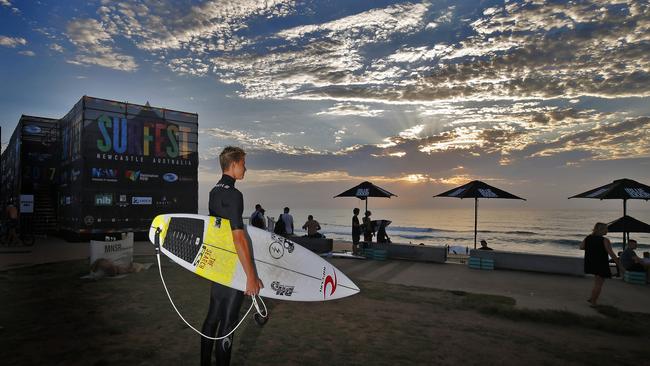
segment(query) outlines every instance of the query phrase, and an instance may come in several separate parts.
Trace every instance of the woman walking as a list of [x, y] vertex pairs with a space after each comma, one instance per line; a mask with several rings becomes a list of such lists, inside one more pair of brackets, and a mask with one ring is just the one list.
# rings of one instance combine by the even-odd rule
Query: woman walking
[[620, 264], [619, 259], [612, 250], [611, 243], [608, 239], [604, 237], [608, 231], [606, 223], [596, 223], [593, 230], [592, 234], [587, 236], [582, 242], [580, 246], [580, 250], [585, 250], [584, 263], [584, 269], [585, 273], [595, 275], [595, 279], [594, 286], [591, 293], [591, 297], [587, 301], [596, 306], [604, 282], [606, 278], [611, 278], [611, 274], [609, 266], [609, 260], [608, 256], [612, 258], [619, 267], [622, 268]]

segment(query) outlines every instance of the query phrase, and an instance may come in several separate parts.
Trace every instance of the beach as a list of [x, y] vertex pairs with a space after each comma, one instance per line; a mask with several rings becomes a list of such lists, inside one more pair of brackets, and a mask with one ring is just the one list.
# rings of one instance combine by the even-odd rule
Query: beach
[[[395, 260], [381, 261], [342, 259], [328, 259], [360, 286], [361, 292], [353, 297], [322, 303], [299, 303], [266, 300], [272, 314], [269, 322], [261, 329], [251, 318], [245, 321], [236, 336], [233, 364], [264, 365], [457, 364], [629, 364], [650, 356], [646, 342], [650, 333], [650, 297], [647, 286], [634, 286], [617, 279], [606, 282], [599, 307], [592, 308], [585, 302], [593, 278], [513, 271], [477, 271], [458, 264], [439, 264]], [[79, 257], [47, 263], [29, 263], [25, 253], [2, 254], [1, 297], [10, 300], [0, 311], [0, 341], [3, 345], [3, 365], [37, 364], [86, 365], [135, 364], [193, 365], [198, 363], [198, 336], [185, 326], [174, 312], [165, 295], [155, 266], [148, 270], [121, 278], [92, 281], [80, 279], [89, 270], [83, 243], [54, 243], [60, 256]], [[163, 257], [162, 268], [170, 291], [178, 307], [191, 324], [199, 327], [207, 309], [209, 282], [185, 270]], [[150, 243], [135, 242], [135, 262], [155, 262]], [[347, 249], [350, 243], [336, 242], [335, 249]], [[17, 262], [22, 254], [22, 263], [7, 264], [10, 255]], [[32, 342], [40, 342], [35, 352]], [[242, 313], [251, 304], [246, 301]]]

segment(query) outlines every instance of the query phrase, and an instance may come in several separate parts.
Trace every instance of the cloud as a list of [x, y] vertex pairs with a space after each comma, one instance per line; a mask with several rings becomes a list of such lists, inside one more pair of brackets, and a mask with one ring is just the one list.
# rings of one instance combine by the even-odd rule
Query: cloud
[[12, 7], [12, 5], [10, 1], [8, 0], [0, 0], [0, 4], [1, 6]]
[[50, 49], [56, 52], [64, 52], [64, 48], [61, 46], [55, 43], [54, 43], [49, 46]]
[[316, 113], [316, 115], [346, 116], [374, 117], [382, 116], [385, 110], [379, 109], [371, 109], [371, 107], [364, 104], [338, 103], [333, 106], [323, 111]]
[[134, 57], [122, 54], [114, 49], [114, 42], [111, 36], [102, 23], [94, 19], [76, 19], [68, 23], [66, 29], [66, 34], [70, 41], [76, 46], [79, 53], [72, 59], [67, 61], [70, 63], [85, 66], [92, 65], [96, 65], [123, 71], [135, 71], [138, 67]]
[[30, 50], [26, 50], [24, 51], [19, 51], [18, 53], [22, 55], [32, 57], [36, 55], [35, 52], [34, 52]]
[[11, 37], [0, 35], [0, 46], [14, 48], [18, 46], [25, 45], [27, 44], [27, 40], [21, 37]]

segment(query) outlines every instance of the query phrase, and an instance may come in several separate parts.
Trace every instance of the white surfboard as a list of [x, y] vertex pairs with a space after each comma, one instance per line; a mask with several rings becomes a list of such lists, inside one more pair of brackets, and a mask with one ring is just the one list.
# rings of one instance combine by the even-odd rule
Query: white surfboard
[[[265, 287], [259, 293], [264, 297], [296, 301], [321, 301], [337, 299], [353, 295], [361, 290], [344, 274], [332, 265], [307, 249], [281, 236], [250, 226], [246, 226], [258, 275]], [[246, 285], [246, 276], [239, 261], [233, 241], [229, 220], [210, 216], [187, 214], [167, 214], [157, 216], [152, 222], [149, 234], [150, 241], [155, 244], [158, 239], [161, 252], [186, 269], [212, 281], [243, 291]]]

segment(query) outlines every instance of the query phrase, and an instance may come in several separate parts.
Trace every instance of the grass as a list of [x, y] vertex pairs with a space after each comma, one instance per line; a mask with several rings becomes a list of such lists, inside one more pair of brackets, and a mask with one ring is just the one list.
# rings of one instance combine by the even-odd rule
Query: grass
[[[259, 365], [324, 365], [477, 364], [631, 364], [648, 357], [647, 340], [650, 336], [650, 317], [645, 314], [628, 313], [612, 307], [598, 306], [601, 317], [587, 317], [563, 311], [522, 310], [508, 297], [438, 290], [355, 280], [362, 290], [360, 294], [346, 299], [317, 303], [266, 301], [272, 317], [263, 328], [248, 318], [237, 332], [232, 364]], [[2, 365], [44, 364], [56, 365], [198, 365], [199, 339], [175, 314], [164, 293], [156, 268], [120, 279], [89, 281], [78, 279], [88, 271], [86, 261], [71, 261], [0, 272], [0, 340]], [[196, 327], [200, 326], [206, 313], [209, 297], [208, 282], [164, 260], [163, 269], [168, 287], [177, 306], [188, 321]], [[155, 257], [137, 258], [141, 262], [153, 262]], [[246, 301], [242, 309], [242, 314], [251, 302]]]

